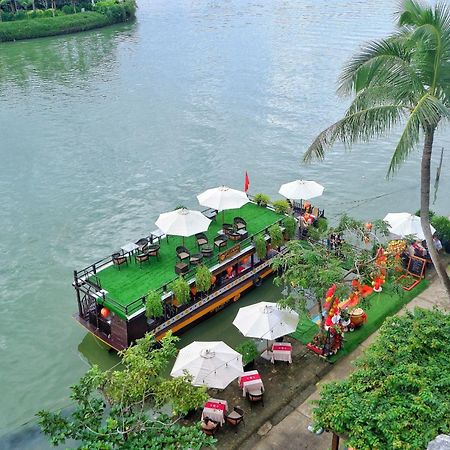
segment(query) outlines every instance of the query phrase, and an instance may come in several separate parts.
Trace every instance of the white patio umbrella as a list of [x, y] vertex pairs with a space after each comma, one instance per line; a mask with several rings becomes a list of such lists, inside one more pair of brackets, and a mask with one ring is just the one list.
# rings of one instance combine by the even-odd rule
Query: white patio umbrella
[[167, 235], [171, 235], [182, 236], [184, 243], [184, 238], [207, 230], [211, 221], [200, 212], [199, 211], [189, 210], [185, 208], [181, 208], [173, 211], [161, 214], [155, 223], [157, 227]]
[[[196, 195], [200, 205], [208, 207], [220, 211], [231, 209], [236, 209], [241, 207], [245, 204], [249, 202], [247, 195], [245, 192], [233, 189], [226, 186], [220, 186], [220, 187], [209, 189], [198, 195]], [[224, 218], [223, 213], [222, 215], [222, 221]]]
[[[426, 239], [425, 238], [420, 221], [420, 217], [413, 215], [409, 213], [388, 213], [383, 220], [389, 224], [389, 231], [393, 234], [400, 237], [404, 237], [410, 235], [414, 235], [417, 239], [422, 240]], [[431, 231], [433, 235], [436, 230], [430, 224]]]
[[171, 372], [172, 377], [182, 376], [186, 370], [193, 377], [192, 384], [196, 386], [206, 386], [210, 388], [224, 389], [235, 379], [243, 374], [242, 355], [234, 350], [222, 341], [204, 342], [196, 341], [181, 349]]
[[299, 320], [298, 314], [294, 311], [287, 309], [280, 309], [276, 303], [266, 302], [259, 302], [259, 303], [245, 307], [239, 309], [238, 313], [233, 322], [233, 324], [241, 331], [244, 336], [272, 340], [282, 336], [286, 335], [295, 331]]
[[318, 183], [314, 181], [302, 180], [296, 180], [291, 182], [284, 184], [280, 187], [279, 192], [280, 194], [289, 199], [298, 200], [308, 200], [323, 195], [324, 187]]

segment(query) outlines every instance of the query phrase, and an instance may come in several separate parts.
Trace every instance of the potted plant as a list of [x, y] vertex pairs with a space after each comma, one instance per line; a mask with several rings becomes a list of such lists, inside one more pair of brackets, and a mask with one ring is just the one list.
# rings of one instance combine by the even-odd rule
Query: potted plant
[[297, 226], [297, 222], [294, 217], [290, 216], [289, 216], [283, 219], [283, 225], [285, 229], [284, 233], [286, 239], [292, 239], [295, 235], [296, 230]]
[[147, 318], [149, 325], [154, 322], [154, 320], [162, 316], [164, 311], [162, 302], [160, 294], [153, 290], [148, 292], [146, 302], [146, 309], [145, 314]]
[[284, 240], [282, 230], [280, 226], [281, 225], [275, 224], [268, 229], [271, 240], [271, 244], [273, 248], [279, 248], [283, 242]]
[[174, 295], [180, 304], [185, 304], [189, 301], [190, 297], [190, 288], [188, 282], [181, 276], [178, 277], [172, 284], [171, 289], [174, 294]]
[[211, 274], [208, 268], [203, 264], [199, 266], [198, 266], [196, 271], [195, 282], [196, 287], [198, 292], [208, 292], [211, 287]]
[[249, 370], [253, 369], [254, 365], [254, 361], [259, 355], [255, 342], [252, 340], [246, 340], [235, 349], [242, 355], [242, 359], [244, 367], [244, 370]]
[[257, 193], [254, 197], [254, 201], [260, 206], [265, 207], [270, 203], [270, 197], [266, 195], [261, 193]]
[[286, 214], [289, 210], [290, 206], [287, 200], [283, 199], [280, 199], [273, 202], [272, 205], [275, 211], [280, 214]]
[[254, 243], [256, 251], [256, 253], [259, 259], [262, 260], [266, 257], [267, 253], [267, 248], [265, 239], [263, 235], [262, 234], [258, 234], [254, 239]]

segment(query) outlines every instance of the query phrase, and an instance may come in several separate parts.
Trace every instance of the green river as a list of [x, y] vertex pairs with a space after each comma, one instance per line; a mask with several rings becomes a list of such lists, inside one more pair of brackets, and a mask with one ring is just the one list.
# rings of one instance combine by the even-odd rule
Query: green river
[[[387, 212], [415, 211], [418, 207], [420, 150], [413, 154], [393, 180], [385, 180], [387, 165], [399, 132], [347, 153], [339, 146], [324, 163], [303, 167], [299, 162], [302, 153], [321, 129], [340, 117], [347, 103], [335, 95], [336, 78], [344, 62], [363, 42], [391, 33], [396, 2], [357, 0], [286, 0], [275, 2], [256, 0], [140, 0], [137, 22], [74, 35], [0, 44], [0, 251], [3, 259], [0, 268], [0, 449], [37, 449], [49, 447], [32, 425], [37, 409], [66, 407], [69, 389], [93, 362], [109, 368], [118, 361], [70, 318], [77, 307], [71, 283], [73, 269], [85, 266], [154, 229], [157, 215], [181, 204], [196, 208], [196, 195], [207, 188], [223, 184], [242, 189], [245, 169], [250, 174], [250, 193], [263, 192], [275, 197], [280, 184], [298, 178], [317, 180], [327, 188], [317, 203], [331, 218], [344, 211], [365, 218], [383, 217]], [[241, 339], [231, 323], [239, 305], [234, 305], [182, 336], [182, 345], [195, 340], [223, 339], [233, 346]], [[450, 162], [444, 159], [439, 190], [433, 209], [441, 214], [449, 214]], [[240, 305], [278, 297], [278, 291], [268, 284], [242, 298]], [[450, 148], [450, 132], [437, 134], [433, 174], [441, 147]]]

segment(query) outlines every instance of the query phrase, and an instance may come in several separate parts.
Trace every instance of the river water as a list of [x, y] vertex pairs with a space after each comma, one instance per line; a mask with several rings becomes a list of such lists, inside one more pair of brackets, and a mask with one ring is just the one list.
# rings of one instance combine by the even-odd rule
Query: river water
[[[393, 30], [392, 19], [396, 3], [389, 0], [279, 1], [239, 0], [140, 0], [137, 22], [79, 34], [0, 45], [0, 249], [1, 253], [0, 378], [0, 447], [31, 448], [47, 447], [34, 433], [22, 433], [39, 408], [55, 408], [67, 405], [68, 386], [77, 381], [92, 362], [107, 368], [118, 360], [106, 352], [70, 318], [77, 306], [71, 284], [72, 269], [83, 267], [125, 243], [151, 231], [158, 214], [180, 204], [196, 207], [195, 194], [222, 183], [242, 189], [245, 169], [249, 172], [252, 193], [263, 192], [275, 197], [280, 184], [297, 178], [314, 179], [327, 188], [317, 203], [330, 217], [344, 211], [365, 218], [383, 217], [389, 211], [414, 211], [418, 208], [420, 152], [414, 153], [391, 182], [384, 178], [398, 133], [366, 145], [357, 146], [348, 154], [338, 145], [326, 162], [305, 167], [298, 160], [317, 133], [341, 115], [347, 103], [335, 95], [335, 83], [342, 65], [363, 42], [383, 36]], [[239, 339], [229, 326], [235, 310], [222, 311], [220, 319], [190, 331], [182, 340], [222, 339], [224, 331], [233, 342]], [[450, 162], [445, 158], [439, 192], [433, 210], [449, 214]], [[267, 286], [251, 293], [246, 302], [277, 297], [277, 291]], [[437, 134], [436, 149], [450, 146], [449, 131]]]

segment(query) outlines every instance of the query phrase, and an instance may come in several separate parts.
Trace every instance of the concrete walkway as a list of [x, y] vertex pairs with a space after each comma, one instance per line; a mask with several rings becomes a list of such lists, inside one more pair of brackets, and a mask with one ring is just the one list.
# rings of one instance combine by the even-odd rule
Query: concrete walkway
[[[331, 381], [345, 379], [354, 369], [352, 361], [358, 358], [365, 349], [371, 344], [378, 334], [377, 330], [351, 353], [335, 364], [332, 370], [317, 383], [314, 391], [306, 400], [274, 427], [268, 421], [259, 432], [240, 447], [244, 450], [299, 450], [303, 449], [318, 450], [326, 450], [330, 448], [332, 437], [330, 433], [324, 433], [320, 435], [315, 435], [307, 430], [307, 426], [312, 423], [312, 408], [311, 401], [319, 398], [319, 388], [321, 384]], [[405, 310], [412, 310], [416, 307], [430, 309], [436, 306], [441, 310], [450, 311], [450, 302], [437, 278], [434, 278], [428, 288], [403, 308], [398, 314], [403, 314]], [[341, 448], [346, 448], [341, 444]]]

